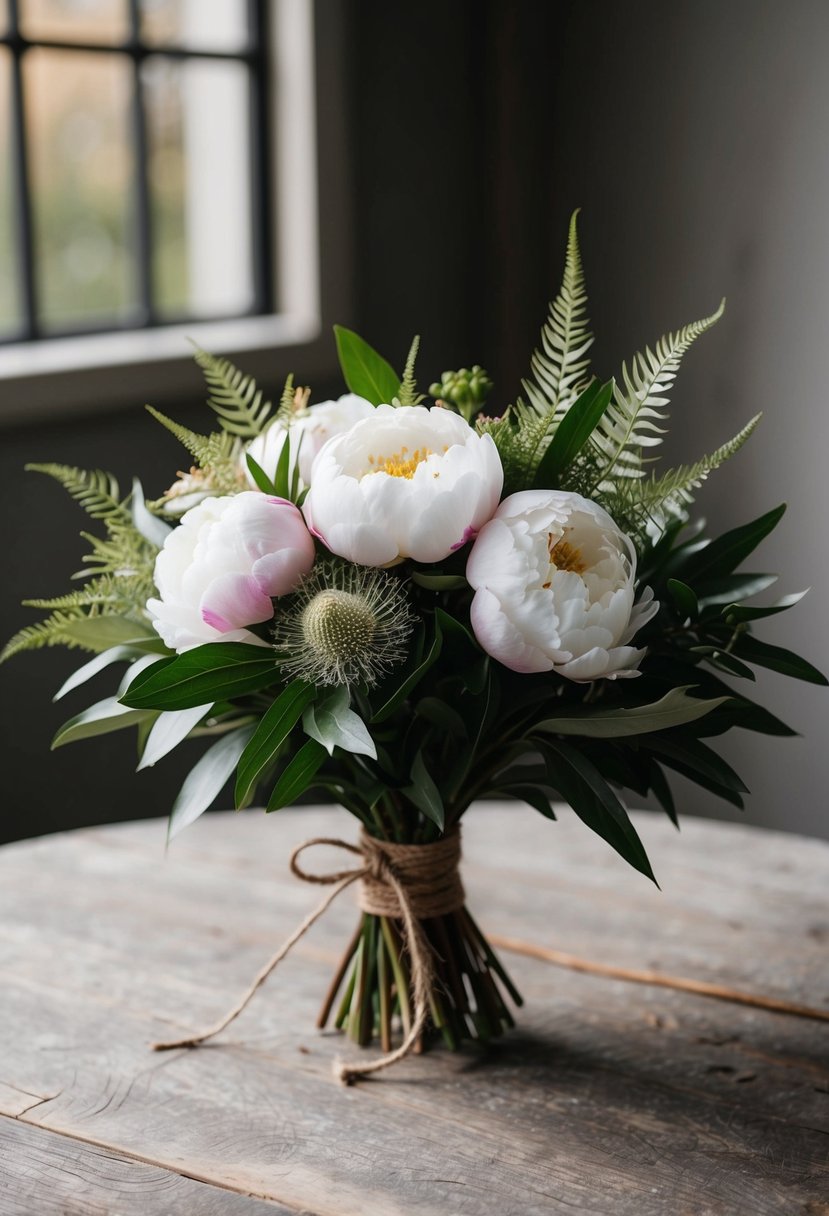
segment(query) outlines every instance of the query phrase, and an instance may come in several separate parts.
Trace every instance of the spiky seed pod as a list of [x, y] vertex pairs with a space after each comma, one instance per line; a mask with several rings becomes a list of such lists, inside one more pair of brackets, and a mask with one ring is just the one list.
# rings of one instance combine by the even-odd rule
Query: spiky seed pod
[[287, 676], [305, 679], [318, 686], [360, 684], [371, 687], [392, 667], [406, 658], [406, 644], [414, 624], [404, 585], [398, 577], [380, 570], [328, 561], [318, 564], [302, 581], [291, 601], [277, 618], [274, 633], [274, 645], [281, 656], [280, 663]]

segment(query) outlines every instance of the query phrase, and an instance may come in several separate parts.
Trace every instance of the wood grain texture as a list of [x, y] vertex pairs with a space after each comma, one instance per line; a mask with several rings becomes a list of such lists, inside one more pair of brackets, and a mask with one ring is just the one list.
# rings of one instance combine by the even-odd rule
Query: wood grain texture
[[[313, 834], [357, 836], [343, 811], [308, 809], [271, 815], [208, 815], [165, 852], [160, 822], [86, 830], [0, 849], [0, 1214], [216, 1212], [304, 1211], [319, 1216], [463, 1216], [586, 1213], [598, 1216], [829, 1216], [829, 1029], [826, 1025], [553, 968], [515, 955], [505, 959], [527, 1000], [516, 1030], [488, 1052], [435, 1050], [355, 1089], [339, 1089], [329, 1073], [333, 1058], [356, 1050], [337, 1036], [313, 1031], [315, 1012], [356, 912], [347, 894], [296, 948], [241, 1018], [214, 1045], [157, 1056], [147, 1050], [150, 1040], [200, 1028], [225, 1011], [271, 951], [320, 896], [287, 875], [289, 848]], [[819, 842], [702, 821], [687, 822], [681, 834], [653, 815], [636, 818], [664, 891], [632, 872], [566, 812], [555, 826], [514, 804], [475, 808], [464, 831], [464, 878], [472, 908], [485, 928], [614, 964], [667, 971], [829, 1007], [829, 847]], [[340, 857], [319, 851], [319, 866], [340, 865]]]

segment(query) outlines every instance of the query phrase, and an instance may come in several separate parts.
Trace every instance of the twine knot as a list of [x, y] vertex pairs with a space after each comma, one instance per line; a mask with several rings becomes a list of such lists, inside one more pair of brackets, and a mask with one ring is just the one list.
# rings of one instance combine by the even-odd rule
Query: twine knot
[[[289, 861], [291, 872], [302, 881], [332, 887], [317, 908], [306, 918], [255, 977], [245, 994], [219, 1023], [199, 1035], [175, 1041], [153, 1043], [154, 1051], [197, 1046], [220, 1033], [241, 1013], [276, 966], [346, 887], [360, 880], [359, 905], [363, 913], [402, 920], [404, 943], [411, 957], [414, 1016], [408, 1033], [398, 1048], [366, 1064], [334, 1063], [334, 1073], [341, 1082], [349, 1085], [360, 1078], [383, 1069], [410, 1054], [425, 1028], [429, 1009], [429, 997], [433, 979], [431, 948], [420, 922], [424, 919], [440, 916], [463, 907], [465, 897], [459, 874], [460, 828], [455, 828], [450, 834], [433, 843], [423, 845], [401, 844], [380, 840], [363, 831], [358, 846], [336, 838], [317, 837], [296, 846]], [[325, 845], [350, 852], [360, 859], [360, 864], [349, 869], [320, 874], [304, 870], [298, 861], [305, 849]]]

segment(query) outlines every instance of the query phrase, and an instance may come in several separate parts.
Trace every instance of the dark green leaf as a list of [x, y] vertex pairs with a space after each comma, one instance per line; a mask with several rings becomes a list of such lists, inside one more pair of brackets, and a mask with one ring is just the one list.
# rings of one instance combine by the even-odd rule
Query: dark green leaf
[[493, 792], [505, 795], [526, 803], [545, 817], [552, 820], [556, 820], [556, 815], [546, 794], [535, 785], [499, 785]]
[[350, 390], [375, 405], [383, 403], [390, 404], [400, 391], [400, 378], [388, 362], [354, 332], [336, 324], [334, 330], [339, 360], [346, 383]]
[[786, 649], [763, 642], [743, 632], [739, 637], [733, 648], [739, 657], [752, 664], [766, 668], [794, 678], [819, 685], [827, 685], [829, 681], [819, 670], [806, 660]]
[[689, 686], [671, 689], [660, 701], [648, 705], [591, 712], [592, 706], [582, 710], [572, 709], [566, 714], [549, 718], [533, 726], [534, 732], [604, 738], [621, 737], [653, 732], [671, 728], [700, 718], [723, 703], [728, 698], [698, 699], [687, 696]]
[[235, 791], [235, 801], [237, 809], [247, 805], [261, 776], [277, 755], [284, 742], [314, 696], [316, 691], [312, 685], [297, 679], [283, 690], [261, 719], [239, 762]]
[[441, 591], [464, 589], [468, 586], [466, 579], [460, 575], [438, 574], [429, 574], [418, 571], [412, 571], [411, 578], [412, 582], [428, 590]]
[[699, 615], [699, 605], [694, 591], [684, 583], [677, 579], [669, 578], [667, 582], [667, 587], [677, 607], [683, 616], [694, 619]]
[[402, 704], [436, 661], [442, 649], [442, 636], [440, 624], [436, 618], [434, 637], [425, 657], [406, 663], [397, 677], [401, 680], [391, 692], [384, 688], [385, 698], [371, 717], [372, 724], [382, 723]]
[[608, 407], [613, 391], [613, 380], [604, 384], [594, 381], [586, 388], [565, 414], [558, 427], [538, 466], [534, 480], [534, 487], [551, 488], [557, 486], [561, 474], [570, 466], [584, 446]]
[[683, 766], [683, 771], [696, 780], [696, 773], [707, 777], [712, 781], [726, 788], [738, 793], [748, 792], [748, 788], [736, 772], [719, 755], [706, 745], [691, 737], [662, 736], [648, 740], [646, 745], [648, 751], [667, 763], [674, 761]]
[[409, 800], [423, 812], [443, 832], [445, 822], [445, 812], [443, 802], [439, 791], [434, 781], [426, 768], [421, 751], [417, 751], [410, 773], [412, 784], [405, 788], [403, 792]]
[[723, 610], [723, 615], [729, 624], [743, 623], [775, 615], [789, 609], [799, 602], [807, 594], [807, 590], [789, 594], [774, 604], [766, 607], [750, 607], [736, 603], [732, 603]]
[[539, 741], [538, 745], [546, 761], [550, 783], [565, 799], [584, 823], [600, 836], [637, 870], [656, 883], [655, 878], [644, 848], [623, 804], [592, 763], [576, 747], [557, 741]]
[[229, 700], [244, 694], [264, 689], [279, 679], [273, 651], [268, 647], [236, 642], [214, 642], [197, 647], [170, 659], [163, 659], [138, 675], [121, 699], [123, 704], [132, 708], [185, 709], [221, 700]]
[[649, 786], [657, 800], [673, 823], [678, 828], [679, 822], [673, 797], [666, 776], [656, 761], [651, 760], [649, 770]]
[[281, 447], [273, 480], [273, 491], [276, 496], [288, 500], [290, 496], [290, 471], [291, 444], [290, 435], [287, 434]]
[[168, 842], [172, 840], [178, 833], [197, 819], [218, 797], [234, 770], [254, 729], [253, 724], [240, 728], [222, 737], [208, 749], [191, 771], [184, 783], [171, 812], [168, 830]]
[[685, 567], [686, 580], [697, 589], [703, 579], [719, 578], [733, 573], [739, 565], [775, 527], [785, 513], [786, 505], [782, 504], [757, 519], [727, 532], [709, 544], [692, 558]]
[[439, 698], [430, 696], [420, 699], [416, 706], [416, 713], [431, 723], [439, 727], [448, 734], [463, 739], [467, 737], [467, 729], [463, 717], [451, 706]]
[[[249, 471], [257, 487], [264, 493], [270, 495], [275, 495], [276, 491], [272, 481], [257, 462], [250, 454], [246, 454], [246, 463]], [[287, 440], [283, 445], [283, 450], [287, 445]]]
[[327, 755], [325, 747], [315, 739], [308, 739], [294, 756], [279, 776], [267, 804], [267, 811], [272, 812], [292, 804], [309, 787]]
[[718, 605], [726, 605], [749, 598], [762, 592], [778, 581], [778, 575], [767, 573], [747, 573], [718, 579], [706, 580], [696, 586], [701, 610]]
[[152, 715], [151, 711], [127, 709], [114, 697], [108, 697], [76, 715], [61, 726], [55, 735], [51, 745], [52, 750], [79, 740], [113, 732], [141, 722]]

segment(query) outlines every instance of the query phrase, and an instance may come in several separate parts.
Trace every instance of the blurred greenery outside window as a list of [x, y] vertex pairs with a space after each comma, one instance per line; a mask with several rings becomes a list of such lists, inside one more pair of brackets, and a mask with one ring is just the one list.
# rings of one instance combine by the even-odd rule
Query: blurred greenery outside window
[[188, 337], [222, 351], [311, 342], [319, 329], [314, 15], [326, 7], [310, 0], [0, 0], [0, 380], [67, 368], [185, 358]]

